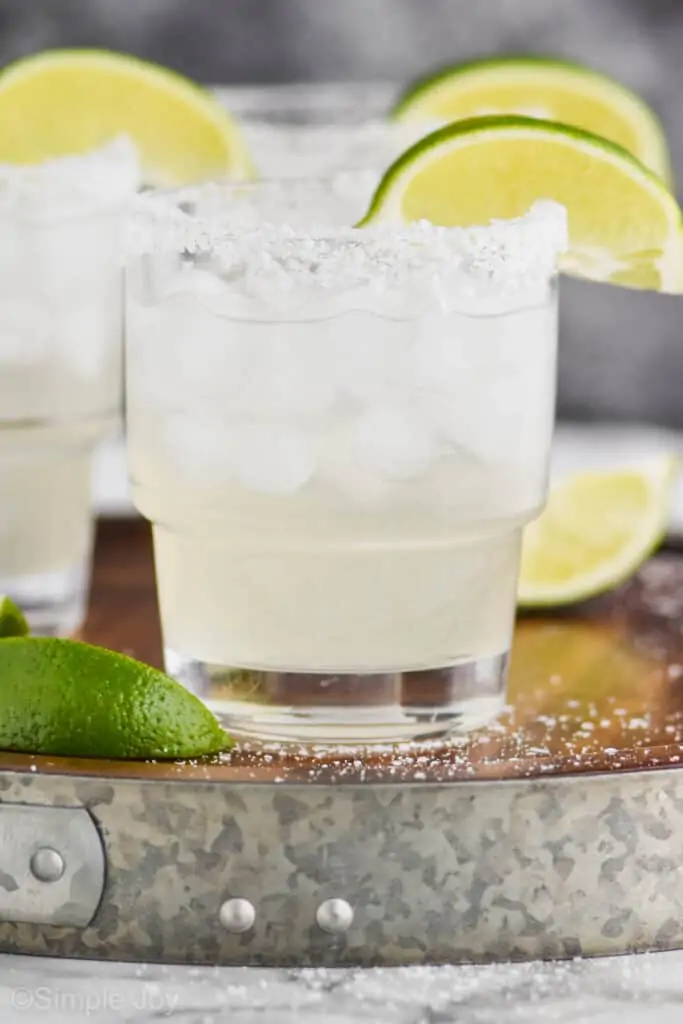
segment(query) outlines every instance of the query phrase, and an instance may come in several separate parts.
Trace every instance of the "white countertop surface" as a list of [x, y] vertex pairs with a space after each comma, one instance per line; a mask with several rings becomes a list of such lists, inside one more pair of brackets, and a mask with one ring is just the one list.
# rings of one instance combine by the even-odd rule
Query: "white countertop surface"
[[48, 959], [0, 955], [0, 1021], [10, 1024], [155, 1024], [165, 1020], [186, 1024], [297, 1024], [311, 1020], [320, 1024], [452, 1024], [547, 1024], [679, 1024], [683, 1018], [683, 955], [682, 951], [579, 961], [493, 965], [480, 967], [421, 967], [356, 971], [319, 969], [285, 970], [163, 966]]

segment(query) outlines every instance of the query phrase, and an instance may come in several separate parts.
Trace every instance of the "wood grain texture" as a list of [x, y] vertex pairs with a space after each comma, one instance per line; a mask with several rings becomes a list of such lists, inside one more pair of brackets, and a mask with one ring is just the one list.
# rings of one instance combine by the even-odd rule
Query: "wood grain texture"
[[[362, 759], [338, 753], [317, 756], [271, 751], [265, 759], [262, 752], [243, 749], [210, 761], [190, 764], [105, 762], [0, 754], [0, 768], [155, 778], [166, 780], [196, 778], [219, 782], [290, 780], [300, 782], [430, 782], [578, 774], [599, 771], [627, 771], [678, 766], [683, 760], [683, 556], [668, 553], [652, 560], [633, 580], [615, 592], [565, 615], [524, 617], [518, 622], [513, 653], [508, 709], [498, 721], [451, 748], [378, 752]], [[126, 653], [160, 666], [161, 646], [149, 529], [142, 521], [101, 523], [98, 535], [91, 609], [82, 638]]]
[[140, 519], [100, 521], [97, 532], [91, 598], [88, 617], [81, 638], [86, 641], [128, 654], [157, 667], [162, 667], [162, 646], [154, 578], [154, 570], [150, 529], [148, 524]]

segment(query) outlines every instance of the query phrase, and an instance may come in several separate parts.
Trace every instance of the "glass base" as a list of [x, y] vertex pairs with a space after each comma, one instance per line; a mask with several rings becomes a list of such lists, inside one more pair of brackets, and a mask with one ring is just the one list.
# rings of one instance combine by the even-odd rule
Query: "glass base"
[[475, 660], [465, 660], [444, 668], [403, 672], [375, 673], [365, 675], [297, 673], [231, 668], [198, 661], [167, 648], [165, 654], [166, 670], [202, 699], [234, 737], [252, 742], [344, 746], [440, 741], [454, 734], [465, 733], [485, 725], [504, 708], [509, 652]]
[[9, 596], [26, 616], [32, 634], [39, 636], [66, 637], [72, 636], [81, 626], [85, 618], [90, 574], [89, 559], [66, 569], [49, 572], [6, 577], [0, 576], [0, 594]]

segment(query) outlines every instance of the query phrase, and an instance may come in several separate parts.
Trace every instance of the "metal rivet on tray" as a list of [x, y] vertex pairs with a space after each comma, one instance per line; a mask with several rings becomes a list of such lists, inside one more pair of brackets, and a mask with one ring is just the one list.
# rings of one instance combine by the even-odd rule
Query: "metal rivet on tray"
[[55, 850], [47, 847], [38, 849], [31, 858], [30, 865], [30, 869], [35, 878], [40, 881], [48, 883], [57, 881], [63, 876], [65, 869], [65, 863], [63, 857]]
[[220, 922], [226, 930], [235, 933], [245, 932], [253, 927], [256, 917], [254, 906], [245, 898], [232, 898], [224, 902], [220, 907], [219, 916]]
[[353, 909], [347, 901], [341, 898], [331, 898], [320, 904], [317, 910], [316, 919], [318, 924], [321, 929], [331, 934], [339, 934], [345, 932], [351, 926], [354, 915]]

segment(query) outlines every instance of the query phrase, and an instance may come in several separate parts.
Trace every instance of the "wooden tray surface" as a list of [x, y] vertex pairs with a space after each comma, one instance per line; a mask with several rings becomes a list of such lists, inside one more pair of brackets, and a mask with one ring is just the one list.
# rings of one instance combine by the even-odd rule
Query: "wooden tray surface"
[[[668, 551], [651, 560], [634, 579], [615, 592], [565, 615], [521, 617], [516, 629], [507, 712], [491, 726], [446, 749], [381, 750], [362, 760], [353, 754], [332, 752], [320, 757], [306, 752], [254, 751], [245, 748], [211, 761], [186, 763], [141, 763], [43, 757], [0, 753], [0, 771], [39, 772], [168, 781], [331, 783], [433, 783], [671, 768], [681, 765], [683, 756], [683, 555]], [[158, 666], [162, 660], [148, 527], [140, 521], [102, 523], [98, 535], [92, 604], [83, 639], [132, 654]]]

